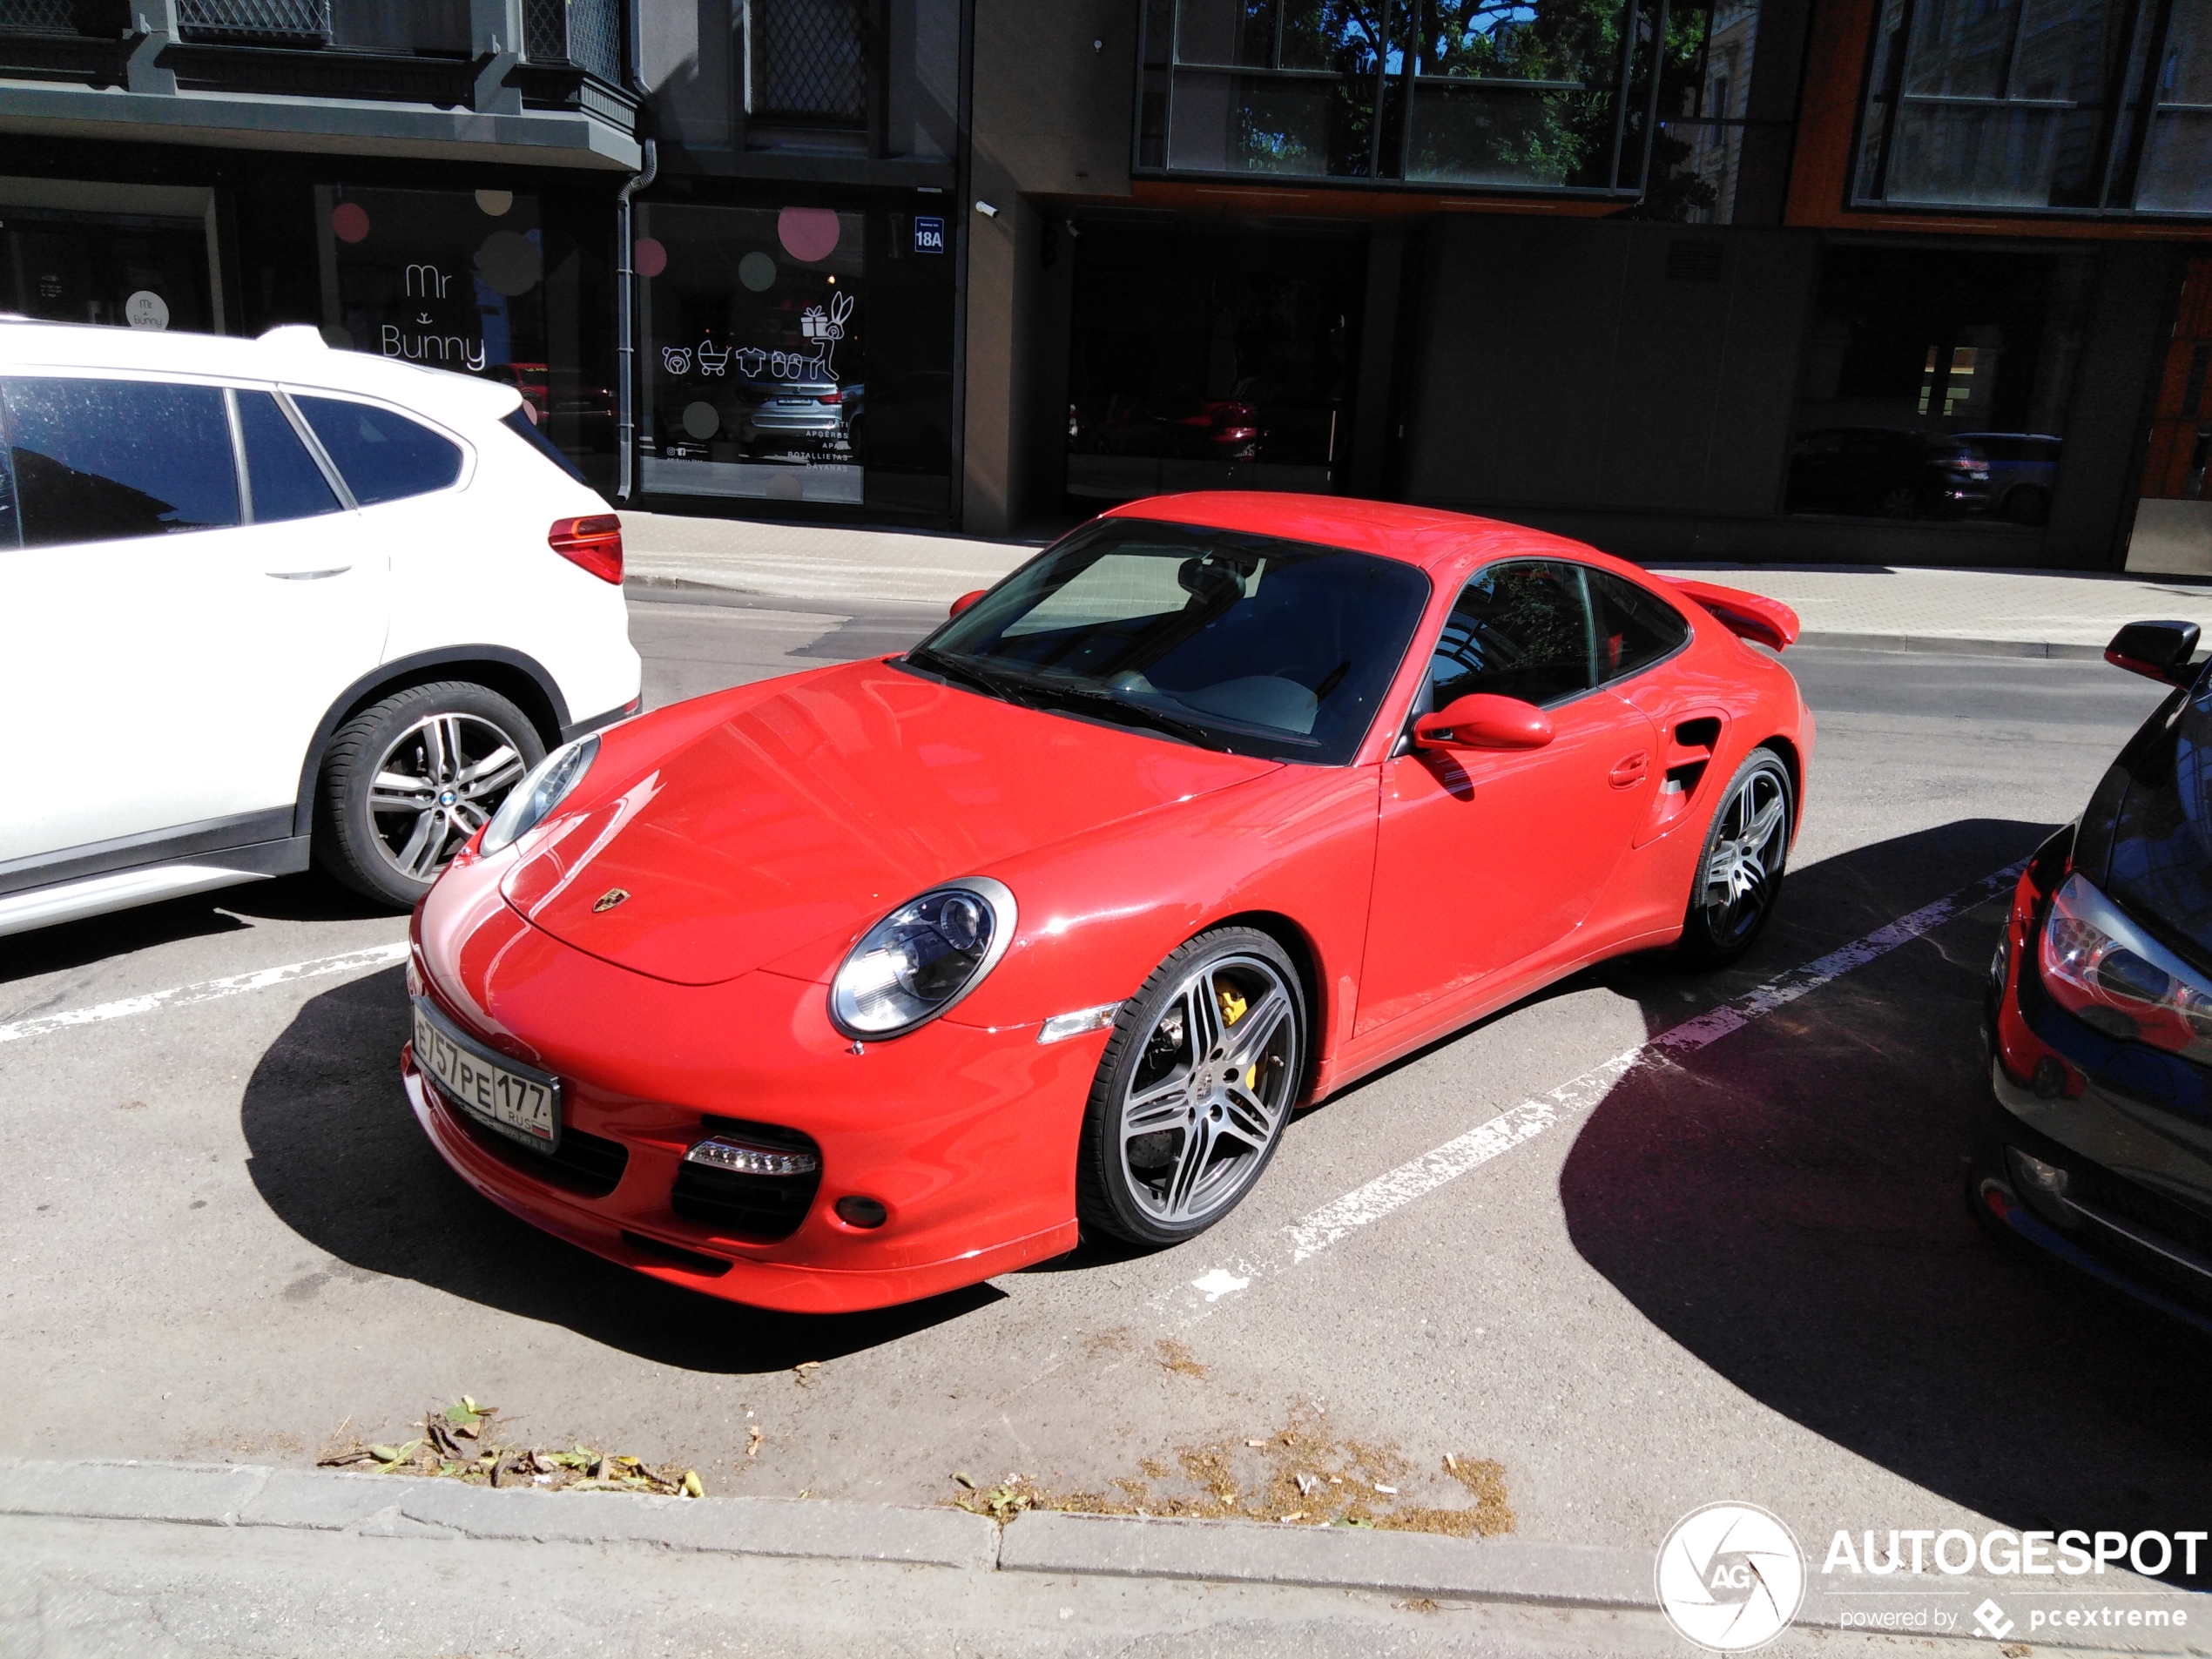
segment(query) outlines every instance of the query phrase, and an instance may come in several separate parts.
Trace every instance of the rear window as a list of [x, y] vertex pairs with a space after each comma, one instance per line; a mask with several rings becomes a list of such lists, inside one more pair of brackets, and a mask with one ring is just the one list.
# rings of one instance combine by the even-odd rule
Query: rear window
[[44, 545], [139, 537], [237, 525], [239, 502], [229, 421], [219, 388], [149, 381], [13, 377], [0, 384], [24, 544]]
[[529, 417], [524, 406], [519, 406], [503, 419], [502, 424], [522, 438], [541, 455], [550, 461], [577, 482], [590, 487], [588, 481], [571, 459], [549, 439]]
[[360, 504], [368, 506], [444, 489], [457, 481], [462, 466], [462, 453], [454, 442], [413, 420], [382, 408], [344, 400], [294, 395], [293, 399]]

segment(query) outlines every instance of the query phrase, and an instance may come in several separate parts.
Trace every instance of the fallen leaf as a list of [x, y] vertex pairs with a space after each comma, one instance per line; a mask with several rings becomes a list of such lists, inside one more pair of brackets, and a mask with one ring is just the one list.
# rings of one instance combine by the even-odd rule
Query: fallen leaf
[[975, 1488], [976, 1483], [972, 1476], [963, 1472], [955, 1472], [952, 1474], [952, 1480], [963, 1487], [972, 1491]]
[[757, 1456], [765, 1438], [762, 1432], [758, 1426], [752, 1426], [748, 1428], [748, 1439], [745, 1449], [745, 1457], [750, 1458]]

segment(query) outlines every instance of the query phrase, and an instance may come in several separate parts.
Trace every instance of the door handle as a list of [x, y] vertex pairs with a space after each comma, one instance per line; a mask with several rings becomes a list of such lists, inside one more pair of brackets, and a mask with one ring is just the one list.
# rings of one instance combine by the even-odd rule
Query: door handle
[[1630, 787], [1642, 780], [1647, 773], [1649, 758], [1647, 752], [1637, 752], [1616, 762], [1609, 772], [1609, 781], [1615, 789]]
[[322, 579], [346, 573], [351, 570], [350, 563], [339, 566], [312, 570], [275, 570], [265, 571], [265, 575], [276, 579], [293, 581], [310, 581]]

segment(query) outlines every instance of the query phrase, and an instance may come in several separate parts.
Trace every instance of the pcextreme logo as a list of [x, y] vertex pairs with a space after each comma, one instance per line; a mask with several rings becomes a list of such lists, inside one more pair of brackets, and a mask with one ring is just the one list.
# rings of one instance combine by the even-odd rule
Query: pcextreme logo
[[1754, 1505], [1720, 1501], [1695, 1510], [1677, 1522], [1660, 1548], [1656, 1569], [1656, 1595], [1669, 1623], [1685, 1640], [1712, 1652], [1741, 1652], [1764, 1646], [1787, 1628], [1804, 1599], [1806, 1561], [1792, 1533], [1777, 1515]]

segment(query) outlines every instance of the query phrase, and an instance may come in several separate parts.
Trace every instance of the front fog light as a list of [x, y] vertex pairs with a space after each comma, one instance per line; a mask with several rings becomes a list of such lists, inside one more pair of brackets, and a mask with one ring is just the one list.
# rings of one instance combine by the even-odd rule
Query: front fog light
[[684, 1156], [685, 1162], [744, 1174], [778, 1177], [789, 1177], [813, 1174], [819, 1170], [819, 1160], [813, 1152], [757, 1146], [728, 1138], [715, 1137], [693, 1144]]
[[927, 892], [900, 907], [868, 930], [840, 966], [831, 988], [830, 1011], [833, 1023], [846, 1036], [880, 1038], [901, 1035], [953, 1007], [980, 983], [1009, 948], [1016, 925], [1016, 907], [1012, 892], [997, 880], [977, 876]]
[[2046, 1220], [2069, 1229], [2078, 1224], [2067, 1198], [2070, 1182], [2067, 1172], [2015, 1148], [2006, 1148], [2006, 1161], [2018, 1190], [2033, 1209]]

